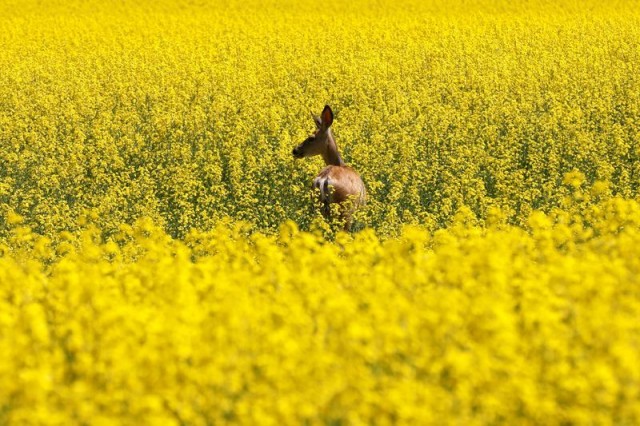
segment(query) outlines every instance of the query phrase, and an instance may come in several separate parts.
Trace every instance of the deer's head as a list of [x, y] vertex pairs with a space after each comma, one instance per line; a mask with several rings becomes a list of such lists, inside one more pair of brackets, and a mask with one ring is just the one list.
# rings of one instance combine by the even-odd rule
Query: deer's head
[[325, 156], [328, 151], [332, 148], [330, 145], [335, 146], [329, 130], [330, 127], [333, 122], [334, 115], [330, 107], [326, 104], [320, 116], [316, 116], [312, 114], [313, 119], [316, 125], [316, 131], [306, 139], [299, 145], [293, 149], [293, 156], [296, 158], [300, 158], [309, 157], [317, 155], [321, 155]]

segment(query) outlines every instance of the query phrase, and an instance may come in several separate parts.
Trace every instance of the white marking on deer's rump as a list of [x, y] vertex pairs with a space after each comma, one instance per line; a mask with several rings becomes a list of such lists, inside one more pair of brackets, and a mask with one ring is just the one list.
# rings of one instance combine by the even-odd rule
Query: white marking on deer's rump
[[325, 176], [320, 177], [316, 177], [313, 181], [313, 187], [318, 189], [320, 192], [320, 200], [323, 202], [330, 202], [330, 198], [331, 192], [329, 186], [333, 184], [330, 179]]

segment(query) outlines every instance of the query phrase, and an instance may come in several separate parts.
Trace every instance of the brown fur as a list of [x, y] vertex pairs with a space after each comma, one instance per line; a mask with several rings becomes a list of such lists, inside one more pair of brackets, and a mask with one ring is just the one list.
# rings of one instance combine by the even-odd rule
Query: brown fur
[[340, 166], [328, 165], [315, 177], [320, 178], [328, 178], [333, 189], [331, 195], [331, 202], [336, 203], [341, 203], [352, 197], [354, 203], [359, 204], [364, 203], [365, 189], [364, 184], [356, 171], [352, 168], [348, 166]]

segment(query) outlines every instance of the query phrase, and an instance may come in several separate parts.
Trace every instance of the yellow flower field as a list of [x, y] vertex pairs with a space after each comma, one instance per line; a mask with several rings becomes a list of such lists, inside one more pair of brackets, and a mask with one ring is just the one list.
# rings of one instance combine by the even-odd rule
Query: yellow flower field
[[[0, 3], [0, 424], [41, 425], [357, 425], [640, 424], [640, 17], [638, 1], [412, 0], [395, 1], [223, 0], [7, 0]], [[363, 176], [369, 201], [357, 214], [356, 232], [347, 235], [323, 219], [312, 196], [311, 181], [323, 166], [320, 159], [294, 161], [291, 150], [315, 129], [308, 111], [318, 113], [326, 103], [335, 111], [334, 135], [345, 160]]]
[[360, 222], [385, 234], [396, 233], [404, 222], [437, 228], [446, 225], [460, 206], [467, 206], [483, 221], [494, 206], [503, 210], [513, 224], [523, 224], [533, 209], [548, 209], [561, 205], [563, 174], [578, 168], [589, 182], [607, 181], [621, 197], [637, 197], [639, 188], [640, 52], [640, 13], [634, 1], [542, 2], [473, 0], [469, 1], [404, 0], [388, 5], [373, 1], [333, 1], [321, 7], [314, 1], [163, 1], [113, 2], [52, 0], [41, 5], [34, 0], [11, 0], [0, 7], [0, 137], [3, 143], [0, 202], [24, 216], [40, 234], [74, 229], [85, 208], [95, 210], [106, 233], [141, 216], [151, 217], [173, 236], [184, 237], [191, 228], [209, 229], [224, 216], [250, 222], [273, 233], [284, 220], [293, 220], [306, 230], [312, 227], [308, 189], [321, 161], [292, 162], [291, 150], [314, 129], [308, 110], [318, 113], [327, 102], [337, 114], [333, 129], [343, 157], [362, 174], [371, 198]]
[[192, 231], [183, 241], [174, 240], [146, 219], [122, 228], [112, 241], [103, 242], [92, 224], [76, 239], [66, 234], [57, 246], [17, 224], [10, 237], [13, 247], [0, 258], [0, 378], [1, 423], [18, 424], [459, 424], [636, 424], [640, 417], [640, 365], [638, 359], [640, 336], [640, 257], [640, 203], [615, 198], [585, 210], [591, 226], [572, 220], [563, 212], [533, 214], [526, 229], [499, 223], [486, 228], [474, 225], [471, 211], [460, 211], [451, 227], [432, 234], [419, 227], [405, 227], [399, 237], [381, 241], [371, 229], [353, 235], [339, 234], [331, 244], [286, 222], [276, 237], [250, 231], [246, 225], [222, 223], [207, 232]]

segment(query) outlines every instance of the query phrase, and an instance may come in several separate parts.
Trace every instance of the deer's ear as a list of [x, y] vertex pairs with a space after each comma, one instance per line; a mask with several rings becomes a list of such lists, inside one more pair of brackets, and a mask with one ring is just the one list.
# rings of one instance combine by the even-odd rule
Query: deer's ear
[[322, 112], [321, 117], [322, 124], [325, 128], [329, 128], [332, 124], [333, 122], [334, 115], [329, 105], [325, 105], [325, 106]]
[[311, 112], [311, 116], [315, 123], [318, 129], [321, 127], [322, 123], [322, 122], [320, 117], [313, 114], [313, 112]]

